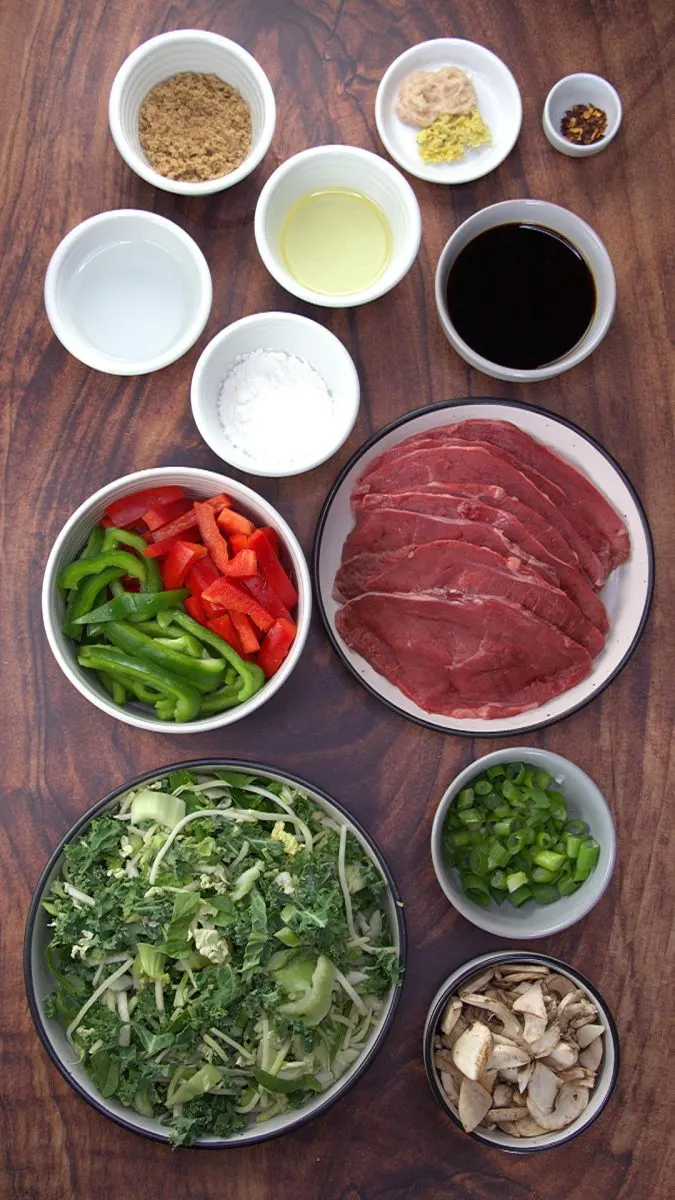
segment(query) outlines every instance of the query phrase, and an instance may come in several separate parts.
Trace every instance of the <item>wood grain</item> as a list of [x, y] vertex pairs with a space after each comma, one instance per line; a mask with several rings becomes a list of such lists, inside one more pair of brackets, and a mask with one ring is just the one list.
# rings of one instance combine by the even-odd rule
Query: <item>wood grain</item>
[[[4, 795], [0, 812], [2, 1011], [0, 1093], [0, 1196], [6, 1200], [46, 1200], [176, 1196], [241, 1200], [491, 1200], [665, 1200], [672, 1187], [670, 1072], [664, 1070], [672, 979], [672, 706], [673, 636], [672, 473], [673, 284], [672, 215], [673, 11], [667, 0], [537, 0], [456, 0], [252, 0], [89, 4], [82, 0], [3, 4], [0, 63], [3, 91], [0, 365], [4, 606], [0, 698]], [[220, 465], [198, 436], [189, 412], [189, 379], [201, 346], [231, 319], [272, 307], [307, 312], [341, 336], [360, 368], [363, 400], [358, 426], [338, 457], [304, 478], [251, 482], [287, 516], [308, 552], [319, 508], [338, 468], [371, 431], [415, 406], [452, 397], [491, 395], [531, 400], [578, 422], [617, 458], [638, 488], [651, 520], [658, 556], [656, 602], [646, 634], [628, 667], [599, 701], [529, 740], [570, 756], [593, 775], [615, 809], [621, 853], [611, 888], [587, 920], [541, 946], [581, 969], [598, 985], [616, 1015], [622, 1042], [622, 1068], [615, 1098], [584, 1137], [552, 1154], [515, 1160], [461, 1136], [438, 1110], [424, 1079], [419, 1042], [426, 1009], [436, 987], [457, 963], [496, 944], [451, 911], [434, 880], [427, 843], [433, 812], [448, 778], [490, 746], [418, 729], [376, 704], [339, 665], [316, 619], [303, 659], [288, 685], [263, 710], [227, 731], [179, 739], [142, 733], [107, 719], [73, 690], [49, 654], [41, 625], [39, 588], [43, 564], [61, 524], [90, 492], [127, 471], [162, 464]], [[22, 929], [33, 886], [51, 849], [77, 816], [108, 789], [139, 771], [211, 752], [255, 758], [302, 773], [343, 800], [378, 838], [404, 893], [411, 949], [401, 1009], [386, 1046], [365, 1078], [331, 1112], [283, 1140], [232, 1152], [172, 1152], [124, 1132], [85, 1107], [51, 1067], [30, 1024], [19, 970]], [[255, 251], [251, 219], [261, 185], [280, 160], [309, 145], [339, 140], [380, 151], [373, 115], [376, 84], [392, 58], [415, 41], [441, 35], [460, 35], [490, 46], [512, 67], [523, 93], [525, 123], [516, 148], [498, 171], [455, 190], [412, 181], [423, 212], [423, 248], [407, 278], [388, 296], [361, 310], [334, 313], [297, 303], [269, 278]], [[526, 194], [567, 204], [599, 229], [617, 266], [619, 306], [611, 332], [591, 360], [548, 384], [512, 388], [474, 373], [447, 347], [435, 315], [432, 280], [437, 255], [456, 223], [485, 204]], [[183, 225], [205, 251], [214, 277], [214, 308], [200, 344], [182, 360], [154, 377], [122, 381], [90, 371], [69, 356], [52, 336], [43, 311], [42, 283], [49, 256], [66, 231], [93, 212], [125, 206], [154, 209]], [[111, 79], [126, 54], [149, 35], [185, 25], [218, 31], [244, 44], [265, 67], [277, 95], [278, 127], [271, 150], [254, 176], [227, 193], [197, 201], [154, 191], [126, 168], [107, 131], [106, 106]], [[543, 138], [539, 118], [547, 90], [565, 72], [594, 69], [612, 79], [624, 100], [624, 128], [608, 152], [581, 163], [557, 155]]]

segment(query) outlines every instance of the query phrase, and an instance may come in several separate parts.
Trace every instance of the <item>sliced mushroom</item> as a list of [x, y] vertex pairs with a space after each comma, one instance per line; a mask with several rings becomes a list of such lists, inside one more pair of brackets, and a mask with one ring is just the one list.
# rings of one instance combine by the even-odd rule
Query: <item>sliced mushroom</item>
[[578, 1065], [571, 1068], [558, 1072], [558, 1078], [564, 1082], [577, 1082], [583, 1085], [587, 1084], [591, 1086], [595, 1078], [595, 1072], [586, 1070], [582, 1065]]
[[510, 964], [502, 967], [502, 977], [510, 983], [520, 982], [526, 979], [544, 978], [548, 976], [549, 972], [547, 967], [543, 965], [531, 964]]
[[521, 1109], [524, 1109], [526, 1105], [525, 1095], [521, 1093], [517, 1088], [514, 1092], [512, 1104], [515, 1106], [521, 1107]]
[[507, 1084], [501, 1083], [497, 1083], [494, 1088], [492, 1095], [493, 1101], [493, 1106], [498, 1107], [506, 1107], [510, 1106], [512, 1098], [512, 1089]]
[[560, 1082], [556, 1074], [540, 1062], [536, 1062], [528, 1087], [528, 1110], [530, 1099], [543, 1113], [551, 1113], [560, 1086]]
[[452, 1060], [457, 1068], [470, 1080], [477, 1081], [488, 1065], [492, 1041], [491, 1033], [488, 1026], [477, 1020], [470, 1028], [464, 1031], [457, 1040], [451, 1050]]
[[590, 1045], [579, 1054], [578, 1062], [584, 1067], [591, 1070], [596, 1071], [600, 1065], [603, 1055], [603, 1043], [601, 1038], [596, 1038]]
[[466, 993], [481, 993], [484, 988], [490, 983], [494, 976], [494, 969], [491, 968], [470, 980], [464, 988], [460, 989], [459, 994], [461, 998]]
[[497, 1122], [509, 1123], [518, 1120], [522, 1118], [522, 1108], [517, 1107], [511, 1108], [492, 1108], [487, 1115], [487, 1119]]
[[486, 1069], [480, 1076], [478, 1081], [491, 1096], [497, 1080], [498, 1074], [497, 1069]]
[[517, 1130], [517, 1125], [514, 1123], [507, 1123], [501, 1124], [500, 1122], [496, 1122], [496, 1127], [508, 1135], [516, 1138], [520, 1136]]
[[452, 1103], [457, 1105], [459, 1096], [459, 1087], [455, 1077], [446, 1071], [440, 1071], [440, 1077], [441, 1085], [445, 1094]]
[[496, 1069], [503, 1075], [505, 1070], [521, 1068], [529, 1062], [529, 1054], [521, 1047], [501, 1044], [497, 1044], [492, 1046], [487, 1065], [488, 1069]]
[[458, 1112], [461, 1123], [466, 1132], [470, 1132], [478, 1126], [492, 1107], [492, 1098], [479, 1083], [464, 1077], [460, 1088], [458, 1106]]
[[558, 1092], [554, 1109], [551, 1113], [545, 1113], [536, 1104], [529, 1093], [527, 1097], [527, 1107], [531, 1117], [543, 1129], [549, 1132], [557, 1131], [566, 1127], [579, 1117], [588, 1105], [589, 1099], [588, 1090], [577, 1083], [563, 1083]]
[[546, 983], [549, 991], [557, 994], [561, 998], [576, 990], [576, 986], [574, 982], [567, 977], [560, 974], [554, 973], [547, 978]]
[[576, 1047], [565, 1041], [561, 1040], [543, 1060], [545, 1064], [553, 1069], [566, 1069], [575, 1065], [578, 1057], [578, 1051]]
[[545, 1057], [551, 1053], [557, 1045], [561, 1038], [561, 1030], [558, 1024], [554, 1022], [538, 1040], [530, 1044], [530, 1052], [535, 1058]]
[[518, 1071], [518, 1092], [522, 1095], [527, 1088], [533, 1072], [534, 1070], [535, 1063], [531, 1061], [528, 1064]]
[[589, 1024], [585, 1025], [576, 1032], [575, 1036], [578, 1046], [583, 1050], [604, 1033], [604, 1027], [599, 1024]]
[[446, 1006], [441, 1019], [440, 1026], [441, 1033], [446, 1035], [450, 1034], [458, 1019], [462, 1010], [462, 1001], [453, 997]]
[[575, 1033], [590, 1024], [595, 1023], [598, 1014], [596, 1009], [594, 1007], [592, 1012], [587, 1012], [583, 1015], [571, 1021], [570, 1026]]
[[543, 1036], [547, 1026], [547, 1018], [533, 1015], [526, 1012], [523, 1032], [524, 1040], [529, 1044], [533, 1043]]
[[528, 1014], [537, 1017], [546, 1022], [547, 1014], [540, 982], [536, 982], [514, 1001], [513, 1006], [513, 1011]]
[[514, 1126], [514, 1131], [521, 1137], [530, 1137], [542, 1135], [545, 1131], [530, 1115], [526, 1115]]
[[468, 1023], [462, 1014], [456, 1021], [452, 1029], [449, 1034], [442, 1033], [440, 1040], [444, 1046], [450, 1049], [468, 1026]]
[[438, 1070], [453, 1072], [456, 1069], [451, 1055], [449, 1051], [445, 1049], [435, 1050], [434, 1057], [434, 1063]]
[[471, 993], [463, 997], [464, 1002], [480, 1009], [485, 1009], [494, 1014], [502, 1024], [506, 1036], [518, 1039], [522, 1037], [522, 1029], [517, 1019], [502, 1001], [493, 1000], [483, 995]]
[[518, 1079], [519, 1069], [514, 1067], [515, 1068], [500, 1068], [499, 1075], [503, 1081], [516, 1085], [518, 1084]]
[[518, 1046], [520, 1043], [511, 1038], [505, 1036], [505, 1035], [494, 1032], [492, 1034], [493, 1044], [500, 1044], [512, 1046]]

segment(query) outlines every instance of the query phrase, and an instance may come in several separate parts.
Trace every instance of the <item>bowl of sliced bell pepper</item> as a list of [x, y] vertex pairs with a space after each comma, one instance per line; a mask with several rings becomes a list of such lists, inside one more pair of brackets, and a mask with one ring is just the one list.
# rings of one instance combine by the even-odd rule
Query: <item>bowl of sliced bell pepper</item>
[[304, 555], [290, 527], [269, 503], [245, 485], [216, 473], [198, 469], [166, 467], [136, 472], [107, 485], [83, 503], [64, 525], [49, 556], [43, 581], [42, 610], [47, 639], [60, 667], [79, 692], [106, 713], [136, 727], [165, 732], [197, 732], [228, 725], [255, 710], [278, 690], [294, 669], [306, 641], [311, 613], [311, 584]]

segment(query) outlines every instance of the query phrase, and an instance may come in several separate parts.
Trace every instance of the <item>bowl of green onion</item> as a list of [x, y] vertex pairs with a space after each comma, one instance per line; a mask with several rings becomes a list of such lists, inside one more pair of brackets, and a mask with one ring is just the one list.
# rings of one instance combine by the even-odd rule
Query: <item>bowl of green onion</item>
[[473, 924], [499, 936], [531, 939], [548, 936], [578, 922], [596, 905], [609, 884], [616, 857], [616, 838], [612, 815], [602, 792], [582, 769], [564, 757], [542, 749], [515, 747], [491, 753], [473, 762], [454, 779], [444, 793], [435, 815], [431, 838], [432, 859], [439, 884], [452, 905]]

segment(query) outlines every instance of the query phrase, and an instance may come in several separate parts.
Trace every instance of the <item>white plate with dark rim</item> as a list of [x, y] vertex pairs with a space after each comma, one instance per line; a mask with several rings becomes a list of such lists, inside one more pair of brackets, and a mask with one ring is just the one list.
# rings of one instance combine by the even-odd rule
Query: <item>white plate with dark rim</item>
[[[522, 119], [522, 103], [518, 86], [509, 68], [491, 51], [476, 43], [458, 38], [437, 38], [414, 45], [393, 61], [382, 78], [376, 96], [375, 117], [379, 135], [389, 155], [408, 173], [426, 181], [444, 184], [461, 184], [480, 178], [498, 167], [512, 150], [519, 135]], [[401, 121], [396, 112], [396, 103], [400, 87], [410, 75], [418, 71], [433, 71], [448, 66], [457, 66], [468, 74], [476, 91], [479, 112], [490, 128], [491, 143], [467, 151], [463, 158], [452, 162], [428, 163], [421, 157], [416, 140], [418, 129]]]
[[[486, 398], [443, 402], [408, 413], [371, 436], [347, 463], [333, 485], [320, 514], [313, 547], [312, 573], [319, 610], [335, 651], [359, 682], [392, 710], [424, 726], [446, 732], [473, 737], [501, 736], [529, 732], [553, 723], [582, 708], [604, 690], [626, 664], [637, 645], [647, 621], [653, 593], [654, 567], [653, 545], [646, 514], [632, 484], [617, 463], [602, 446], [572, 422], [532, 405]], [[346, 645], [336, 629], [335, 616], [340, 606], [331, 593], [340, 562], [342, 546], [354, 523], [349, 502], [354, 486], [368, 464], [385, 450], [420, 432], [474, 418], [510, 421], [572, 463], [590, 479], [620, 514], [629, 531], [632, 552], [627, 562], [613, 571], [601, 593], [611, 623], [604, 649], [594, 661], [591, 673], [580, 683], [536, 709], [502, 720], [460, 719], [427, 712], [417, 705]]]

